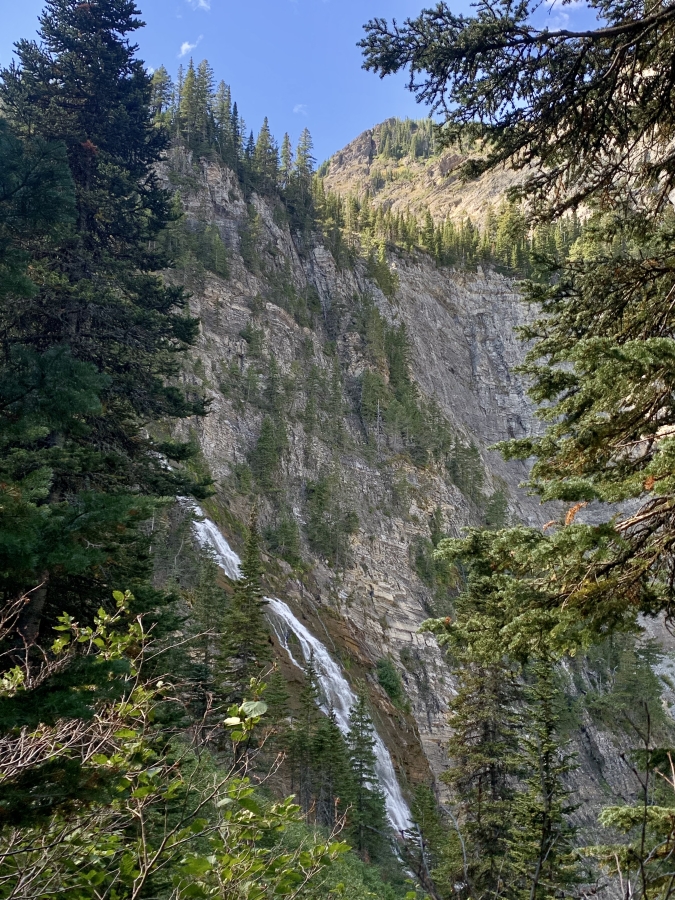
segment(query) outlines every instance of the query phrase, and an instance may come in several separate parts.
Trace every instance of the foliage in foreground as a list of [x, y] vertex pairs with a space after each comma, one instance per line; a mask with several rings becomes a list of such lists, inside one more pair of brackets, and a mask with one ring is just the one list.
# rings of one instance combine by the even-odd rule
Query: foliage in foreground
[[[33, 724], [5, 731], [1, 742], [3, 790], [0, 879], [0, 896], [19, 899], [50, 895], [82, 898], [199, 897], [257, 898], [298, 896], [313, 877], [347, 848], [345, 844], [310, 836], [286, 852], [281, 852], [276, 837], [299, 821], [299, 808], [289, 800], [271, 803], [260, 800], [249, 774], [251, 756], [237, 749], [250, 745], [253, 731], [267, 707], [263, 701], [251, 700], [229, 709], [229, 717], [214, 728], [230, 732], [230, 750], [217, 761], [204, 747], [197, 731], [192, 742], [159, 726], [158, 714], [166, 704], [180, 702], [172, 685], [144, 674], [145, 661], [156, 649], [144, 635], [141, 620], [128, 622], [129, 595], [116, 594], [118, 611], [112, 615], [100, 610], [93, 627], [83, 627], [63, 615], [54, 644], [45, 650], [40, 666], [10, 668], [3, 678], [0, 704], [4, 707], [19, 702], [26, 708], [40, 702], [41, 689], [85, 661], [107, 673], [107, 694], [118, 694], [114, 700], [96, 698], [97, 684], [77, 683], [77, 690], [89, 692], [80, 718], [59, 718], [50, 725], [43, 715]], [[54, 798], [45, 805], [39, 778], [40, 769], [60, 767], [64, 772], [78, 770], [88, 792], [62, 805]], [[12, 788], [29, 776], [34, 785], [22, 809], [12, 809]]]

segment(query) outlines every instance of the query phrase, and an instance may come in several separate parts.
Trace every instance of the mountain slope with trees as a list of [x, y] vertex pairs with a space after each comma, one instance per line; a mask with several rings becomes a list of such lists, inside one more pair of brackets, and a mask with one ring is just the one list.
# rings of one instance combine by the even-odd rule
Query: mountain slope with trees
[[[423, 99], [457, 97], [442, 126], [390, 119], [368, 137], [366, 187], [342, 191], [329, 181], [355, 154], [316, 169], [310, 133], [277, 144], [266, 119], [255, 136], [225, 83], [216, 86], [208, 62], [148, 76], [130, 39], [141, 23], [130, 0], [47, 0], [38, 43], [22, 42], [0, 81], [0, 313], [2, 317], [0, 533], [0, 897], [162, 898], [213, 897], [549, 898], [611, 889], [617, 874], [629, 895], [667, 899], [672, 892], [672, 715], [675, 693], [661, 649], [637, 635], [635, 617], [670, 611], [669, 449], [670, 139], [668, 62], [672, 9], [602, 8], [609, 25], [593, 33], [551, 35], [531, 28], [528, 7], [479, 7], [475, 18], [454, 17], [445, 4], [400, 27], [369, 23], [365, 62], [382, 74], [410, 64]], [[282, 596], [326, 645], [358, 695], [344, 736], [323, 699], [312, 657], [301, 671], [294, 635], [281, 642], [265, 614], [268, 596]], [[409, 834], [393, 836], [374, 765], [375, 728], [388, 744], [415, 821]], [[241, 578], [231, 582], [196, 538], [205, 528], [196, 499], [242, 555]], [[430, 202], [448, 202], [455, 163], [478, 180], [456, 217]], [[481, 206], [485, 194], [525, 177], [520, 195]], [[588, 524], [581, 510], [591, 501], [608, 512], [602, 524]], [[515, 329], [534, 342], [521, 372]], [[530, 485], [550, 508], [518, 489], [533, 457]], [[576, 125], [587, 130], [582, 146], [563, 137]], [[515, 159], [517, 174], [504, 179], [498, 167]], [[502, 440], [507, 461], [489, 448]]]

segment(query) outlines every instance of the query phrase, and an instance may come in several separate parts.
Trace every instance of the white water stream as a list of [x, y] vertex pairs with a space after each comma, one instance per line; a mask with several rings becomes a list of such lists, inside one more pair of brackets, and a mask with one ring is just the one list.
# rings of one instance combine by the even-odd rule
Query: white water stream
[[[325, 713], [332, 707], [339, 728], [345, 736], [349, 729], [349, 713], [357, 698], [338, 665], [332, 658], [325, 647], [297, 618], [284, 602], [275, 598], [266, 598], [268, 602], [269, 619], [277, 638], [288, 654], [292, 663], [302, 670], [312, 655], [323, 697], [322, 707]], [[380, 785], [385, 795], [387, 812], [392, 825], [399, 833], [412, 827], [410, 812], [401, 792], [390, 755], [384, 743], [375, 730], [376, 771]], [[204, 521], [194, 523], [195, 534], [200, 545], [210, 548], [214, 552], [216, 561], [228, 577], [235, 580], [241, 577], [240, 559], [231, 548], [215, 524], [205, 516], [197, 505], [192, 508]], [[304, 663], [297, 661], [289, 646], [289, 638], [291, 634], [295, 635], [303, 655]]]
[[215, 524], [207, 518], [201, 508], [195, 504], [190, 504], [193, 510], [202, 520], [193, 522], [195, 534], [199, 543], [203, 547], [207, 547], [214, 552], [215, 560], [229, 578], [237, 581], [241, 576], [240, 565], [241, 561], [239, 557], [232, 549]]
[[[345, 736], [349, 730], [349, 713], [357, 699], [341, 670], [329, 654], [325, 647], [295, 616], [286, 603], [275, 598], [268, 598], [270, 619], [278, 640], [288, 653], [292, 663], [301, 669], [305, 668], [294, 657], [288, 642], [291, 632], [297, 638], [306, 664], [312, 655], [317, 674], [317, 678], [323, 694], [322, 709], [327, 713], [332, 708], [339, 728]], [[376, 771], [380, 785], [385, 794], [387, 813], [392, 824], [397, 831], [401, 832], [412, 827], [410, 812], [401, 792], [389, 752], [378, 734], [374, 731], [376, 762]]]

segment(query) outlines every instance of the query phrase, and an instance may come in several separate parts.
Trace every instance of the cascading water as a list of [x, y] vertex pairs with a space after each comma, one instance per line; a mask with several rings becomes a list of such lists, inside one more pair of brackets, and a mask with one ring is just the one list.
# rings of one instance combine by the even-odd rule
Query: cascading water
[[[357, 699], [339, 667], [332, 658], [325, 647], [296, 617], [284, 602], [275, 598], [267, 598], [270, 621], [277, 638], [288, 654], [292, 663], [300, 669], [305, 667], [293, 656], [288, 640], [291, 633], [297, 638], [305, 663], [313, 656], [318, 681], [323, 694], [322, 707], [326, 713], [332, 707], [338, 726], [344, 735], [349, 731], [349, 713]], [[393, 827], [400, 833], [412, 827], [410, 812], [401, 792], [390, 755], [379, 735], [375, 732], [376, 773], [385, 795], [387, 812]], [[204, 520], [194, 523], [195, 534], [200, 544], [213, 550], [216, 560], [227, 576], [234, 580], [241, 578], [240, 559], [231, 548], [214, 523], [206, 517], [198, 506], [193, 505], [194, 512]]]
[[[339, 667], [332, 658], [325, 647], [295, 616], [286, 603], [275, 598], [268, 598], [270, 619], [278, 640], [286, 650], [293, 664], [302, 669], [302, 665], [295, 659], [288, 643], [289, 634], [293, 633], [298, 641], [306, 663], [312, 655], [323, 697], [322, 709], [327, 713], [332, 708], [339, 728], [345, 736], [349, 729], [349, 713], [357, 699]], [[377, 732], [374, 733], [377, 777], [385, 795], [388, 816], [395, 829], [401, 833], [412, 826], [409, 809], [402, 795], [389, 752]]]
[[190, 504], [194, 512], [202, 521], [195, 520], [193, 524], [195, 534], [200, 545], [209, 548], [214, 552], [215, 560], [229, 578], [237, 581], [241, 576], [240, 565], [241, 561], [239, 557], [232, 549], [215, 524], [205, 516], [200, 507], [195, 504]]

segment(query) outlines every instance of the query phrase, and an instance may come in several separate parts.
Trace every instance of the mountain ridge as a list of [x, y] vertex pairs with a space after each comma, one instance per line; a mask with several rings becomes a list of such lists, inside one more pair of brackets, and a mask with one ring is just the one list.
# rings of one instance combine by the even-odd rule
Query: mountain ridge
[[399, 158], [390, 155], [385, 146], [387, 131], [398, 125], [406, 126], [410, 131], [429, 120], [400, 120], [393, 117], [365, 131], [328, 159], [320, 169], [326, 188], [342, 196], [352, 195], [362, 200], [368, 193], [374, 206], [397, 213], [411, 212], [421, 219], [428, 209], [437, 224], [447, 220], [458, 222], [467, 217], [477, 226], [483, 225], [490, 209], [499, 205], [507, 189], [517, 185], [523, 175], [505, 167], [486, 174], [472, 182], [464, 182], [457, 171], [466, 157], [456, 148], [443, 149], [419, 156], [409, 152]]

